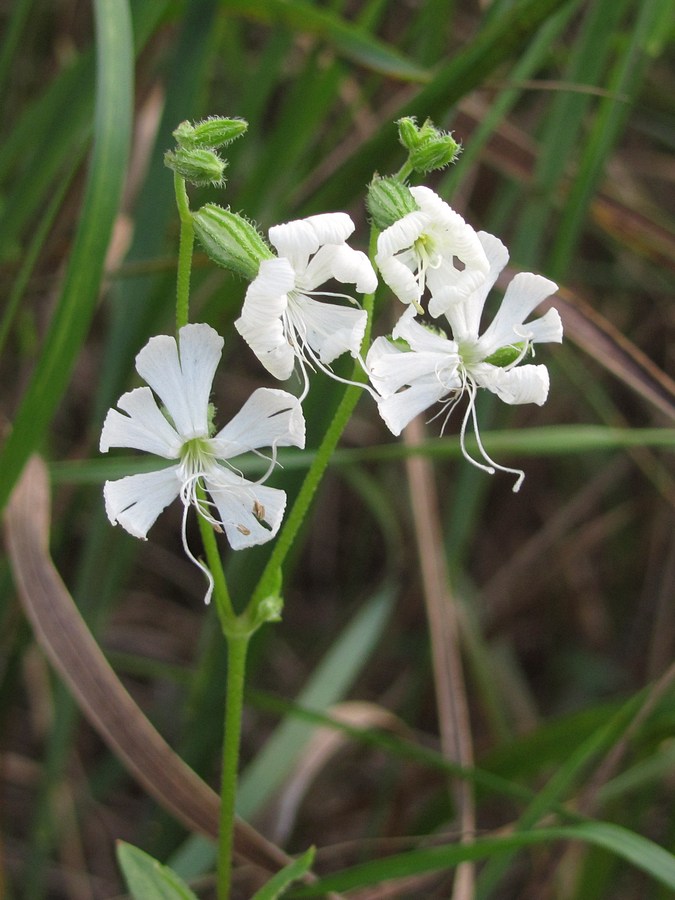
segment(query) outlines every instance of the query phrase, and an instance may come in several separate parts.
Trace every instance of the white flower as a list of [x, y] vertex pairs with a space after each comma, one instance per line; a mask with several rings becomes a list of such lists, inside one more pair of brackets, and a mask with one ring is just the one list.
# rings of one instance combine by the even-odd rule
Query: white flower
[[406, 214], [379, 235], [375, 260], [383, 279], [399, 299], [413, 306], [418, 312], [422, 311], [421, 302], [426, 288], [430, 290], [429, 314], [436, 318], [454, 303], [467, 297], [483, 283], [488, 272], [488, 261], [475, 231], [446, 203], [428, 187], [418, 186], [409, 189], [420, 210]]
[[[468, 394], [468, 405], [459, 435], [463, 454], [475, 464], [491, 473], [498, 469], [519, 475], [513, 489], [518, 490], [524, 477], [523, 471], [500, 466], [489, 457], [480, 439], [475, 409], [477, 388], [490, 390], [508, 404], [545, 403], [549, 388], [549, 376], [545, 365], [521, 364], [536, 342], [562, 342], [562, 322], [555, 308], [529, 323], [524, 322], [539, 303], [557, 290], [557, 286], [544, 277], [529, 273], [518, 273], [508, 286], [500, 308], [483, 335], [478, 332], [486, 297], [508, 260], [508, 251], [496, 237], [481, 231], [478, 236], [490, 263], [490, 272], [485, 282], [464, 299], [448, 308], [446, 317], [452, 329], [453, 339], [432, 333], [414, 319], [415, 309], [408, 309], [396, 325], [392, 336], [406, 341], [406, 349], [379, 337], [373, 344], [366, 360], [372, 383], [380, 395], [378, 408], [386, 424], [394, 434], [399, 434], [413, 417], [439, 400], [444, 403], [445, 422], [463, 394]], [[470, 420], [473, 425], [479, 450], [487, 465], [471, 459], [465, 448], [465, 433]]]
[[405, 348], [392, 343], [384, 337], [378, 337], [373, 343], [366, 357], [366, 365], [372, 383], [379, 395], [378, 409], [387, 426], [393, 434], [398, 436], [406, 425], [417, 415], [444, 398], [462, 388], [462, 381], [458, 371], [460, 362], [457, 345], [446, 337], [421, 324], [414, 318], [415, 312], [413, 308], [407, 310], [395, 326], [392, 337], [405, 343]]
[[[273, 465], [277, 446], [304, 447], [305, 425], [299, 401], [284, 390], [257, 389], [236, 416], [220, 431], [212, 435], [209, 401], [213, 378], [221, 355], [223, 339], [207, 324], [191, 324], [180, 329], [178, 344], [172, 336], [153, 336], [136, 357], [136, 370], [149, 386], [137, 388], [123, 395], [118, 402], [119, 410], [111, 409], [105, 418], [99, 448], [104, 453], [112, 447], [125, 447], [153, 453], [177, 463], [150, 473], [140, 473], [104, 483], [105, 510], [112, 524], [120, 523], [130, 534], [143, 539], [163, 509], [179, 496], [183, 504], [183, 541], [187, 554], [196, 562], [186, 543], [186, 515], [191, 505], [218, 530], [223, 529], [233, 550], [267, 542], [278, 532], [287, 500], [284, 491], [262, 485]], [[258, 482], [250, 482], [225, 461], [268, 445], [274, 454], [267, 474]], [[153, 391], [164, 405], [161, 410]], [[202, 486], [211, 498], [206, 500]]]
[[303, 398], [308, 388], [306, 366], [316, 366], [324, 371], [331, 362], [346, 351], [358, 357], [367, 321], [366, 311], [313, 299], [322, 296], [342, 297], [354, 302], [351, 297], [316, 290], [329, 279], [356, 285], [358, 293], [372, 293], [377, 285], [376, 275], [366, 255], [349, 247], [345, 242], [355, 228], [351, 219], [346, 213], [328, 213], [290, 222], [271, 228], [269, 232], [270, 241], [279, 254], [277, 258], [262, 261], [257, 275], [248, 288], [240, 318], [235, 323], [236, 328], [268, 371], [281, 381], [289, 378], [298, 359], [304, 379]]

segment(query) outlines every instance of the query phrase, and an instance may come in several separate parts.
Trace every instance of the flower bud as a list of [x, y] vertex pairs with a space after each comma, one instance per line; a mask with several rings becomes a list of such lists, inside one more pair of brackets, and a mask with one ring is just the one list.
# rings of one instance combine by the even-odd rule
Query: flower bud
[[177, 173], [188, 182], [194, 185], [222, 184], [226, 163], [212, 150], [207, 149], [178, 147], [176, 151], [166, 151], [164, 159], [165, 165]]
[[419, 147], [410, 153], [410, 163], [417, 172], [423, 174], [446, 167], [457, 159], [460, 151], [460, 146], [450, 134], [436, 136], [430, 140], [422, 143]]
[[248, 124], [245, 120], [238, 118], [212, 117], [194, 124], [184, 120], [172, 134], [181, 147], [188, 149], [194, 148], [215, 149], [231, 142], [243, 134], [248, 129]]
[[405, 117], [397, 121], [400, 142], [404, 147], [410, 151], [414, 150], [418, 146], [420, 129], [416, 126], [416, 121], [414, 117]]
[[256, 278], [262, 260], [275, 258], [260, 234], [252, 224], [241, 216], [214, 204], [207, 204], [192, 215], [195, 233], [200, 243], [210, 258], [219, 265], [232, 271], [250, 280]]
[[376, 176], [369, 186], [366, 201], [366, 206], [374, 224], [378, 229], [383, 230], [409, 213], [419, 209], [408, 187], [396, 178]]
[[445, 167], [455, 161], [460, 151], [460, 146], [453, 138], [451, 134], [443, 132], [435, 127], [429, 118], [419, 128], [413, 117], [406, 117], [398, 121], [399, 138], [404, 147], [409, 151], [409, 162], [413, 169], [421, 174]]

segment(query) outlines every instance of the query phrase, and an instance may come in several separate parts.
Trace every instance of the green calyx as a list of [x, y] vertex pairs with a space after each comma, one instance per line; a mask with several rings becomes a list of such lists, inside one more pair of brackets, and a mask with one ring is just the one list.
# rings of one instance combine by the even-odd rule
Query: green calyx
[[484, 362], [502, 368], [507, 366], [531, 354], [531, 347], [525, 348], [525, 343], [520, 343], [502, 347], [484, 360]]
[[252, 280], [257, 276], [261, 261], [268, 259], [273, 259], [274, 255], [254, 225], [238, 214], [214, 204], [207, 204], [192, 214], [195, 233], [199, 242], [207, 254], [215, 263], [240, 275], [248, 280]]
[[178, 147], [175, 151], [166, 151], [164, 159], [165, 165], [174, 171], [190, 184], [201, 186], [210, 184], [220, 186], [224, 183], [224, 171], [226, 167], [225, 161], [221, 159], [215, 151], [210, 149]]
[[384, 230], [406, 215], [419, 209], [407, 185], [395, 177], [385, 177], [375, 176], [369, 186], [366, 201], [366, 206], [373, 223], [377, 229]]
[[244, 119], [236, 118], [211, 117], [193, 124], [188, 121], [183, 122], [173, 131], [173, 136], [180, 147], [187, 149], [199, 148], [204, 149], [215, 149], [227, 145], [247, 131], [248, 124]]

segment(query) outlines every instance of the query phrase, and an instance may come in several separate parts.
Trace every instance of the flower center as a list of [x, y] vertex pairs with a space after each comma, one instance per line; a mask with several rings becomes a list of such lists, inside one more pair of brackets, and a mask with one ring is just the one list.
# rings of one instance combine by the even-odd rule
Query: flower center
[[469, 368], [474, 365], [483, 361], [482, 355], [476, 341], [465, 341], [458, 341], [458, 350], [462, 363], [465, 368]]
[[182, 484], [181, 493], [181, 499], [185, 507], [193, 505], [201, 515], [208, 520], [212, 519], [199, 496], [198, 488], [200, 479], [211, 467], [215, 458], [210, 446], [209, 438], [201, 437], [188, 439], [183, 445], [180, 452], [180, 466], [179, 473]]
[[414, 304], [418, 311], [422, 311], [419, 300], [420, 301], [424, 293], [426, 287], [427, 271], [430, 269], [436, 269], [441, 265], [442, 259], [442, 255], [437, 251], [434, 238], [427, 233], [423, 233], [413, 244], [413, 252], [417, 258], [418, 266], [416, 277], [418, 285], [418, 295], [417, 302]]
[[188, 477], [201, 473], [204, 469], [214, 458], [210, 445], [209, 439], [204, 437], [195, 437], [186, 441], [181, 448], [180, 455], [181, 465], [184, 469]]

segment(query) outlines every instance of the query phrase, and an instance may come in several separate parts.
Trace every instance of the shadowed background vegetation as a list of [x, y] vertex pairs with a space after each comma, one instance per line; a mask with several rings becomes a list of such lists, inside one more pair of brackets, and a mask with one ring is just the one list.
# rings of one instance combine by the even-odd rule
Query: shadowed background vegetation
[[[371, 174], [396, 171], [403, 159], [393, 122], [403, 115], [428, 116], [464, 143], [459, 163], [427, 182], [475, 227], [498, 234], [511, 250], [511, 265], [556, 279], [566, 343], [537, 351], [552, 377], [546, 406], [506, 408], [481, 397], [482, 438], [495, 459], [527, 470], [523, 490], [514, 496], [509, 476], [488, 477], [461, 459], [454, 420], [439, 440], [437, 423], [415, 425], [401, 442], [393, 442], [367, 396], [358, 406], [284, 572], [284, 621], [261, 631], [253, 644], [244, 731], [240, 814], [288, 854], [317, 844], [316, 874], [342, 873], [330, 888], [362, 897], [446, 897], [465, 898], [665, 899], [675, 890], [673, 843], [675, 584], [675, 385], [673, 381], [675, 242], [673, 224], [675, 120], [672, 5], [666, 0], [459, 0], [232, 0], [184, 2], [17, 0], [0, 4], [0, 280], [1, 405], [0, 498], [6, 504], [30, 456], [38, 452], [48, 465], [53, 502], [48, 537], [56, 568], [113, 669], [155, 728], [203, 781], [217, 788], [225, 653], [213, 609], [204, 609], [202, 578], [182, 553], [178, 505], [162, 515], [144, 544], [110, 525], [103, 512], [102, 481], [138, 469], [137, 460], [98, 457], [98, 437], [105, 412], [134, 381], [133, 358], [151, 334], [173, 332], [178, 223], [171, 174], [162, 163], [177, 123], [214, 114], [247, 118], [249, 133], [229, 148], [226, 191], [193, 190], [192, 201], [227, 203], [263, 228], [319, 211], [347, 210], [357, 224], [356, 246], [368, 249], [364, 194]], [[29, 476], [36, 493], [6, 520], [11, 559], [0, 567], [0, 769], [2, 800], [0, 897], [106, 899], [124, 891], [114, 859], [114, 840], [129, 840], [171, 865], [208, 898], [213, 861], [207, 785], [177, 793], [156, 783], [171, 767], [168, 748], [144, 738], [118, 749], [149, 723], [116, 717], [117, 682], [109, 683], [110, 711], [90, 693], [102, 666], [56, 586], [34, 587], [49, 560], [39, 538], [39, 478]], [[225, 334], [225, 365], [216, 379], [214, 399], [224, 422], [267, 377], [234, 331], [246, 284], [196, 255], [191, 316]], [[305, 405], [309, 453], [280, 453], [284, 467], [273, 480], [292, 497], [342, 395], [343, 387], [317, 374]], [[247, 598], [270, 552], [264, 547], [226, 557], [234, 598]], [[238, 888], [244, 898], [273, 854], [254, 833], [242, 849]], [[400, 310], [383, 290], [376, 304], [375, 334], [388, 332]]]

